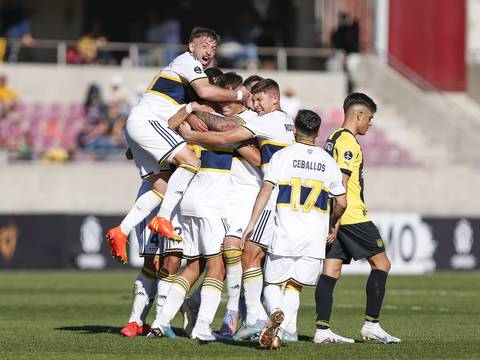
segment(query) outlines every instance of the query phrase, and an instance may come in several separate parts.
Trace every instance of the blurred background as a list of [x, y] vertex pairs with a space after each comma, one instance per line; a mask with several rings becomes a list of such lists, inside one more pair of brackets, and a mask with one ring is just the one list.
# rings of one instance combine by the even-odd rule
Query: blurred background
[[[66, 268], [97, 269], [121, 267], [108, 256], [108, 246], [103, 239], [105, 231], [118, 223], [134, 202], [140, 182], [135, 167], [125, 159], [124, 127], [129, 112], [158, 70], [183, 51], [191, 29], [198, 25], [215, 28], [223, 38], [213, 66], [234, 70], [245, 76], [257, 74], [278, 80], [282, 90], [282, 107], [294, 117], [299, 108], [313, 109], [322, 116], [322, 125], [318, 143], [321, 147], [329, 132], [341, 125], [343, 98], [351, 91], [367, 92], [377, 102], [379, 110], [367, 135], [359, 138], [366, 159], [365, 178], [365, 198], [373, 219], [379, 226], [392, 262], [392, 273], [426, 273], [438, 270], [477, 270], [480, 253], [480, 196], [476, 187], [480, 182], [480, 66], [480, 0], [256, 0], [228, 2], [218, 0], [162, 2], [137, 0], [134, 7], [110, 0], [0, 0], [0, 268]], [[130, 268], [141, 265], [135, 242], [130, 242]], [[370, 268], [359, 261], [347, 268], [351, 272], [363, 272]]]

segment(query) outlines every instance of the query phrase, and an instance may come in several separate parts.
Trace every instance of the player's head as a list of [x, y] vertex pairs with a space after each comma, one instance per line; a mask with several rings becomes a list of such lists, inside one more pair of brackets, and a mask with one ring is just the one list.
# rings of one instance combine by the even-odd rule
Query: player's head
[[[242, 86], [242, 77], [234, 72], [227, 72], [220, 76], [217, 81], [216, 85], [224, 89], [235, 90], [239, 90]], [[230, 116], [238, 113], [244, 109], [243, 103], [240, 101], [226, 101], [217, 103], [222, 114], [226, 116]]]
[[280, 109], [280, 92], [278, 84], [274, 80], [270, 79], [263, 79], [253, 86], [250, 91], [252, 95], [253, 105], [254, 110], [260, 115], [272, 112]]
[[350, 122], [355, 128], [357, 133], [361, 135], [365, 134], [370, 126], [374, 114], [377, 110], [377, 106], [371, 98], [365, 94], [361, 93], [351, 93], [346, 97], [344, 101], [343, 108], [345, 115], [345, 121]]
[[[253, 86], [263, 79], [261, 76], [257, 75], [251, 75], [243, 81], [243, 85], [249, 92]], [[253, 102], [252, 95], [250, 92], [249, 94], [245, 100], [245, 104], [248, 108], [253, 109]]]
[[318, 134], [319, 129], [321, 124], [321, 119], [319, 115], [313, 111], [309, 110], [301, 109], [297, 114], [294, 121], [295, 129], [295, 136], [298, 138], [306, 138], [314, 141]]
[[214, 57], [218, 46], [220, 42], [220, 37], [216, 31], [214, 30], [202, 27], [195, 27], [192, 31], [189, 40], [188, 47], [189, 51], [203, 66], [205, 69], [210, 64]]
[[204, 71], [208, 78], [210, 84], [216, 84], [216, 83], [218, 79], [223, 73], [220, 69], [216, 68], [209, 68]]

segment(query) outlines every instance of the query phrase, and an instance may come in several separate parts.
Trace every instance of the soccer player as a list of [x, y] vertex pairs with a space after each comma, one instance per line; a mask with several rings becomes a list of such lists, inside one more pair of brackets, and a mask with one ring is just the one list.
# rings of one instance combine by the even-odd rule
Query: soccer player
[[369, 340], [374, 339], [384, 343], [399, 343], [400, 339], [390, 335], [381, 328], [379, 322], [379, 316], [385, 292], [386, 281], [391, 265], [385, 251], [385, 247], [378, 230], [367, 214], [367, 209], [364, 202], [364, 162], [362, 150], [356, 139], [357, 135], [365, 135], [371, 125], [372, 118], [377, 109], [375, 102], [368, 96], [362, 93], [352, 93], [345, 98], [343, 106], [345, 118], [341, 128], [333, 132], [326, 141], [325, 149], [337, 162], [342, 172], [344, 186], [347, 190], [348, 207], [337, 225], [338, 230], [337, 239], [328, 248], [321, 275], [316, 288], [317, 328], [314, 338], [315, 343], [349, 343], [354, 341], [335, 334], [330, 328], [330, 318], [333, 300], [333, 293], [334, 287], [341, 274], [342, 264], [348, 264], [352, 260], [367, 259], [371, 267], [371, 271], [366, 284], [366, 320], [360, 332], [363, 339]]
[[[179, 129], [183, 137], [188, 141], [211, 145], [222, 145], [236, 143], [251, 139], [255, 137], [259, 140], [261, 151], [261, 167], [265, 171], [272, 155], [277, 151], [293, 143], [293, 121], [285, 113], [280, 110], [280, 93], [278, 84], [272, 79], [262, 79], [251, 90], [254, 108], [258, 116], [240, 127], [224, 132], [194, 132], [187, 126], [183, 124]], [[275, 197], [274, 194], [262, 214], [261, 219], [253, 236], [249, 241], [245, 242], [242, 255], [243, 285], [247, 310], [246, 319], [233, 337], [236, 340], [247, 339], [260, 332], [264, 324], [258, 321], [259, 312], [262, 305], [260, 300], [263, 286], [263, 277], [261, 265], [262, 261], [265, 257], [269, 242], [272, 236], [274, 218], [273, 211], [275, 207]]]
[[[172, 212], [180, 200], [184, 191], [197, 171], [199, 163], [184, 141], [172, 128], [168, 120], [182, 108], [190, 114], [193, 110], [191, 104], [185, 105], [187, 101], [185, 88], [191, 86], [200, 98], [213, 101], [232, 100], [242, 100], [246, 94], [246, 90], [235, 91], [222, 89], [210, 83], [204, 72], [213, 59], [220, 40], [219, 36], [214, 30], [198, 27], [192, 30], [187, 51], [176, 58], [156, 76], [139, 102], [132, 110], [126, 123], [126, 137], [136, 165], [142, 178], [147, 178], [159, 195], [164, 193], [158, 216], [150, 221], [149, 228], [165, 237], [177, 240], [182, 240], [174, 231], [170, 221]], [[126, 250], [127, 237], [132, 228], [143, 220], [158, 203], [158, 196], [152, 192], [144, 194], [118, 227], [111, 229], [107, 232], [107, 238], [112, 248], [112, 255], [124, 263], [128, 261]], [[167, 180], [158, 172], [162, 165], [171, 163], [179, 165], [171, 176], [167, 188]]]
[[[335, 161], [322, 149], [314, 145], [321, 123], [320, 117], [311, 110], [300, 110], [295, 120], [295, 133], [296, 143], [276, 152], [271, 159], [263, 180], [263, 185], [256, 199], [249, 224], [246, 229], [242, 241], [248, 240], [253, 233], [254, 228], [274, 189], [278, 187], [278, 195], [276, 199], [276, 218], [273, 238], [270, 244], [265, 269], [265, 286], [264, 293], [268, 311], [272, 318], [260, 335], [259, 340], [261, 347], [279, 349], [281, 333], [296, 315], [299, 307], [299, 298], [294, 294], [300, 292], [303, 286], [314, 286], [320, 273], [322, 260], [325, 256], [326, 239], [329, 232], [334, 232], [336, 223], [346, 208], [347, 203], [340, 170]], [[329, 196], [334, 197], [332, 213], [330, 218], [328, 202]]]

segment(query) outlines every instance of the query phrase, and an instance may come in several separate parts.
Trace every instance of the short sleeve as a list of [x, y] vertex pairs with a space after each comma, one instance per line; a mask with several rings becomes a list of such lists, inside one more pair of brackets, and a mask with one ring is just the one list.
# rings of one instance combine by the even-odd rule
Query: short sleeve
[[337, 141], [334, 149], [333, 156], [337, 163], [339, 167], [341, 172], [349, 176], [352, 174], [354, 167], [354, 162], [358, 154], [358, 148], [357, 144], [353, 142], [346, 140], [341, 141]]
[[281, 170], [281, 160], [278, 152], [272, 156], [272, 157], [269, 163], [269, 166], [265, 168], [264, 181], [266, 181], [272, 183], [273, 185], [277, 185], [280, 180]]
[[263, 137], [268, 137], [271, 131], [271, 127], [268, 123], [269, 119], [264, 119], [265, 114], [264, 116], [258, 116], [254, 118], [249, 120], [244, 124], [242, 126], [248, 130], [254, 135], [252, 136]]
[[339, 196], [345, 194], [346, 192], [345, 188], [344, 188], [342, 180], [343, 180], [341, 171], [337, 164], [333, 163], [333, 167], [331, 173], [332, 177], [332, 181], [330, 185], [330, 194], [334, 196]]
[[203, 67], [200, 62], [196, 60], [190, 55], [183, 57], [183, 60], [178, 63], [174, 70], [183, 78], [190, 83], [195, 80], [202, 78], [207, 78], [207, 76], [204, 72]]

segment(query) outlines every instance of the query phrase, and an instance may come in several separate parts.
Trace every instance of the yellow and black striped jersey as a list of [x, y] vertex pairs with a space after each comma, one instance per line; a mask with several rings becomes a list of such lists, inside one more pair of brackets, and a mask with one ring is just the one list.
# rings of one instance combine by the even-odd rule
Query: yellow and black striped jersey
[[340, 128], [331, 133], [326, 142], [325, 149], [337, 162], [342, 172], [350, 176], [347, 186], [347, 208], [340, 220], [341, 225], [353, 224], [370, 221], [364, 201], [364, 165], [362, 149], [355, 137], [348, 129]]

